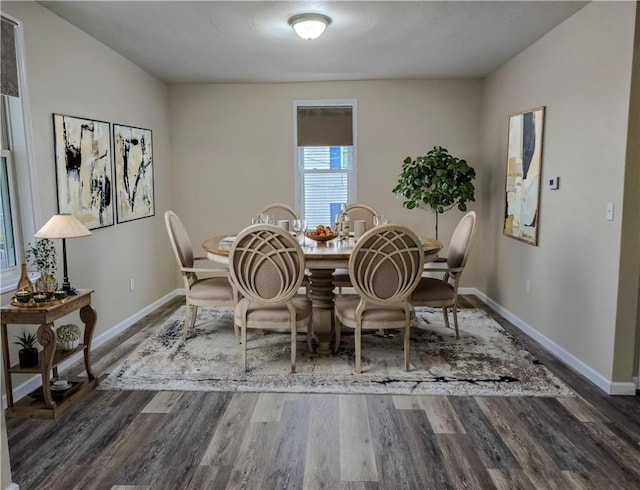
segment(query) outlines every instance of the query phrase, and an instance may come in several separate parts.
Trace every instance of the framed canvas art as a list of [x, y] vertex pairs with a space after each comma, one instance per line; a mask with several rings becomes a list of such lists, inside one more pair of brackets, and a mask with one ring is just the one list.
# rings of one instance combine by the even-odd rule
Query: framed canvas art
[[117, 222], [122, 223], [155, 215], [154, 194], [153, 167], [152, 130], [122, 125], [113, 124], [114, 144], [114, 158], [116, 186], [116, 210]]
[[58, 212], [72, 214], [89, 229], [94, 229], [114, 225], [114, 217], [112, 195], [112, 172], [110, 130], [110, 124], [106, 122], [58, 114], [53, 114]]
[[541, 179], [544, 120], [545, 107], [539, 107], [509, 116], [505, 217], [503, 231], [505, 235], [537, 246], [539, 223], [539, 203]]

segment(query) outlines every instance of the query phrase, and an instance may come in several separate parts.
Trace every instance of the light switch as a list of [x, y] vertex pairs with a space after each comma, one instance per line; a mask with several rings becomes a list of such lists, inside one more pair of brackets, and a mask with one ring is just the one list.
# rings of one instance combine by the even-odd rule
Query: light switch
[[613, 221], [614, 219], [614, 204], [610, 202], [611, 203], [607, 203], [606, 212], [606, 220], [609, 221]]
[[557, 177], [548, 177], [546, 180], [546, 185], [547, 189], [552, 190], [557, 190], [559, 187], [559, 177], [555, 176]]

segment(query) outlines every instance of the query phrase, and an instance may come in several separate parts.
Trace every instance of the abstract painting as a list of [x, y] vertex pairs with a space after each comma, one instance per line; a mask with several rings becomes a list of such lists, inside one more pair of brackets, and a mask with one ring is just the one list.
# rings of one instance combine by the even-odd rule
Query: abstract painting
[[114, 136], [114, 152], [116, 187], [116, 208], [117, 222], [121, 223], [137, 219], [154, 216], [155, 212], [154, 201], [152, 134], [151, 130], [115, 124], [113, 128]]
[[72, 214], [89, 229], [94, 229], [114, 225], [114, 216], [112, 198], [112, 176], [110, 123], [58, 114], [53, 114], [58, 206], [58, 212]]
[[506, 185], [506, 199], [504, 229], [504, 234], [530, 244], [537, 245], [539, 222], [539, 203], [541, 176], [544, 121], [544, 106], [532, 109], [509, 116], [508, 149]]

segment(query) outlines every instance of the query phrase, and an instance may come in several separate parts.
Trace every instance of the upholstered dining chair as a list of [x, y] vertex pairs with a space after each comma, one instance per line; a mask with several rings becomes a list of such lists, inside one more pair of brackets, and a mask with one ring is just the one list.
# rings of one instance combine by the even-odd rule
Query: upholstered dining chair
[[278, 220], [290, 220], [290, 225], [294, 219], [301, 219], [294, 209], [285, 204], [279, 203], [273, 203], [264, 207], [260, 212], [260, 214], [266, 214], [274, 216], [274, 223], [277, 223]]
[[346, 206], [345, 210], [348, 215], [350, 219], [351, 227], [356, 220], [365, 220], [366, 230], [370, 229], [374, 226], [373, 221], [375, 216], [379, 216], [379, 213], [373, 208], [367, 205], [360, 203], [353, 203]]
[[[365, 229], [370, 230], [374, 226], [373, 222], [375, 216], [379, 216], [379, 214], [373, 207], [360, 203], [353, 203], [345, 206], [345, 211], [348, 215], [350, 219], [350, 223], [353, 231], [354, 222], [357, 220], [365, 220]], [[341, 293], [343, 287], [351, 287], [351, 282], [348, 269], [336, 269], [334, 272], [334, 284], [338, 289], [339, 293]]]
[[412, 295], [411, 301], [414, 306], [442, 307], [446, 327], [450, 328], [448, 313], [448, 307], [452, 308], [456, 340], [459, 338], [459, 334], [457, 314], [458, 304], [458, 289], [461, 277], [467, 262], [470, 249], [476, 230], [476, 215], [475, 211], [470, 211], [460, 220], [453, 233], [447, 253], [446, 267], [430, 267], [427, 272], [443, 273], [442, 278], [422, 277]]
[[246, 371], [247, 341], [247, 328], [270, 330], [289, 330], [291, 337], [291, 372], [295, 372], [296, 362], [296, 340], [298, 328], [306, 328], [308, 345], [311, 337], [311, 303], [308, 297], [296, 295], [303, 279], [304, 269], [304, 257], [302, 249], [294, 237], [284, 230], [271, 224], [256, 224], [244, 229], [237, 237], [231, 247], [229, 257], [230, 279], [239, 292], [241, 298], [235, 308], [234, 317], [235, 324], [240, 327], [242, 351], [242, 366]]
[[363, 330], [403, 329], [404, 361], [404, 370], [408, 372], [410, 363], [410, 327], [415, 314], [409, 299], [422, 274], [424, 259], [424, 248], [419, 238], [407, 227], [390, 224], [371, 229], [362, 236], [354, 248], [349, 261], [349, 271], [352, 283], [357, 295], [338, 295], [335, 300], [336, 329], [334, 350], [338, 349], [340, 343], [341, 325], [354, 329], [355, 351], [355, 372], [361, 374], [361, 343]]
[[[228, 278], [229, 270], [224, 268], [200, 268], [194, 267], [196, 261], [209, 260], [203, 256], [194, 256], [192, 245], [191, 241], [183, 224], [174, 211], [166, 211], [165, 216], [165, 224], [178, 265], [184, 281], [186, 302], [185, 315], [182, 338], [186, 339], [189, 329], [194, 327], [199, 306], [234, 306], [237, 301], [237, 295]], [[198, 273], [205, 273], [213, 277], [199, 278]], [[236, 337], [238, 337], [238, 333], [234, 326]]]

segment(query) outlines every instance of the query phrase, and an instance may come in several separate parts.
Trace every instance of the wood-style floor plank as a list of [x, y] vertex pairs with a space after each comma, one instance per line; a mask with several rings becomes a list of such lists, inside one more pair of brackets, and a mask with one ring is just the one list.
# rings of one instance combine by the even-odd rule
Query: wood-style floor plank
[[[56, 420], [6, 419], [14, 483], [27, 490], [188, 489], [192, 490], [257, 489], [397, 490], [401, 489], [434, 490], [458, 488], [632, 490], [640, 488], [640, 397], [608, 397], [475, 297], [461, 297], [462, 307], [481, 308], [580, 396], [573, 398], [510, 398], [262, 393], [93, 391]], [[177, 297], [93, 352], [94, 369], [99, 377], [106, 376], [185, 301]], [[64, 374], [83, 374], [80, 361]]]
[[340, 452], [335, 443], [340, 438], [340, 417], [338, 395], [321, 395], [308, 395], [310, 406], [306, 453], [307, 457], [304, 469], [303, 487], [308, 490], [333, 490], [341, 486], [340, 461]]
[[341, 481], [378, 481], [378, 476], [368, 413], [366, 399], [364, 395], [339, 395], [339, 416], [340, 424], [339, 437], [340, 467]]

